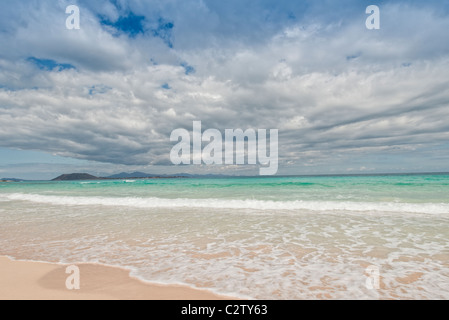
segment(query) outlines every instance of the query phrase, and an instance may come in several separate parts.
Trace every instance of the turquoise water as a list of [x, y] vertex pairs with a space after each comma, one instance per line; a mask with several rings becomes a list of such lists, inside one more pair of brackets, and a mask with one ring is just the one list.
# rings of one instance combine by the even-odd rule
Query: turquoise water
[[39, 194], [65, 196], [114, 197], [157, 197], [169, 199], [208, 199], [212, 198], [223, 199], [283, 201], [301, 200], [306, 201], [339, 201], [348, 200], [358, 202], [393, 202], [416, 203], [449, 203], [449, 175], [414, 175], [410, 176], [362, 176], [316, 177], [233, 178], [213, 179], [160, 179], [138, 180], [116, 180], [69, 182], [36, 182], [14, 183], [0, 183], [1, 193], [14, 193]]
[[[428, 298], [449, 299], [449, 175], [399, 175], [394, 176], [287, 177], [255, 178], [118, 180], [97, 181], [0, 183], [0, 254], [20, 259], [70, 263], [95, 262], [131, 268], [135, 276], [150, 281], [171, 284], [183, 284], [241, 297], [265, 299], [368, 298]], [[380, 269], [380, 289], [370, 289], [366, 287], [368, 265]]]

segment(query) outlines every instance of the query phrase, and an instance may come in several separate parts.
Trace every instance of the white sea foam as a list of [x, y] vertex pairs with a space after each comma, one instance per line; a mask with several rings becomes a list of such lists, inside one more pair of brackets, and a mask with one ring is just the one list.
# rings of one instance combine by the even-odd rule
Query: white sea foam
[[2, 196], [8, 200], [28, 201], [55, 205], [86, 206], [100, 205], [105, 206], [119, 206], [139, 208], [201, 208], [224, 209], [243, 209], [266, 210], [302, 210], [326, 212], [339, 211], [366, 212], [387, 212], [410, 213], [439, 214], [449, 214], [449, 203], [411, 203], [389, 202], [360, 202], [338, 201], [277, 201], [255, 200], [207, 199], [195, 199], [181, 198], [173, 199], [152, 197], [148, 198], [126, 197], [100, 197], [94, 196], [90, 197], [60, 196], [56, 196], [33, 194], [14, 193]]
[[[258, 299], [379, 299], [448, 299], [447, 285], [449, 277], [447, 254], [449, 247], [447, 239], [448, 215], [431, 216], [400, 214], [328, 214], [283, 214], [239, 215], [238, 219], [229, 214], [209, 214], [215, 210], [180, 210], [174, 214], [167, 214], [171, 210], [161, 210], [163, 214], [147, 215], [141, 213], [146, 210], [121, 210], [109, 205], [119, 206], [138, 205], [143, 208], [162, 207], [200, 206], [231, 207], [228, 200], [133, 198], [66, 197], [18, 193], [0, 195], [9, 199], [25, 210], [15, 210], [16, 206], [2, 206], [14, 214], [0, 215], [0, 227], [5, 231], [0, 238], [0, 252], [38, 261], [50, 261], [70, 264], [88, 262], [119, 266], [132, 270], [132, 275], [143, 280], [165, 284], [186, 284], [199, 288], [207, 288], [219, 293]], [[366, 269], [367, 265], [379, 266], [383, 287], [378, 291], [366, 289]], [[272, 202], [233, 200], [232, 207], [266, 209]], [[314, 205], [319, 207], [319, 202], [279, 202], [290, 210]], [[326, 202], [327, 210], [337, 210], [339, 202]], [[37, 200], [45, 205], [45, 210], [35, 204]], [[350, 205], [364, 205], [349, 201]], [[123, 211], [127, 214], [114, 214]]]
[[[408, 259], [391, 263], [391, 258], [375, 258], [351, 253], [351, 251], [335, 252], [330, 248], [316, 243], [314, 248], [306, 255], [292, 251], [285, 244], [271, 245], [268, 241], [254, 242], [247, 239], [233, 240], [221, 243], [201, 249], [193, 243], [170, 236], [166, 239], [152, 239], [151, 246], [140, 244], [127, 245], [125, 240], [113, 241], [102, 237], [82, 238], [75, 245], [72, 240], [52, 242], [48, 242], [33, 248], [33, 252], [42, 252], [43, 256], [34, 259], [40, 260], [52, 257], [57, 261], [68, 264], [86, 262], [124, 267], [132, 270], [132, 275], [145, 281], [163, 284], [185, 284], [200, 288], [206, 287], [218, 293], [227, 294], [231, 296], [248, 297], [259, 299], [303, 299], [324, 297], [327, 292], [333, 299], [377, 299], [377, 292], [368, 290], [365, 286], [366, 281], [365, 268], [359, 261], [381, 266], [382, 281], [387, 287], [382, 293], [382, 298], [393, 298], [392, 294], [406, 299], [419, 298], [447, 298], [447, 290], [443, 289], [448, 276], [446, 269], [439, 262], [431, 261], [424, 263], [412, 258], [426, 250], [411, 249], [406, 251], [397, 249], [389, 255], [406, 255]], [[409, 285], [398, 282], [397, 279], [414, 273], [422, 273], [424, 277]], [[443, 252], [444, 247], [440, 244], [429, 251]], [[352, 238], [356, 249], [358, 240]]]

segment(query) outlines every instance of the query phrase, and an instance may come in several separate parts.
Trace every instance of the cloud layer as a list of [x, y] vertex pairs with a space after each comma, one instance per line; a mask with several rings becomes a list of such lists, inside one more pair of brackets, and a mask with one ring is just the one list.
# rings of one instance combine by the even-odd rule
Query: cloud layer
[[171, 146], [170, 133], [177, 128], [192, 129], [192, 121], [201, 120], [205, 129], [250, 128], [279, 129], [280, 174], [344, 171], [443, 171], [448, 169], [449, 107], [449, 11], [447, 2], [381, 1], [381, 30], [366, 30], [365, 25], [367, 1], [243, 1], [116, 1], [77, 1], [81, 11], [81, 30], [66, 30], [65, 25], [67, 1], [23, 1], [0, 6], [0, 146], [48, 152], [61, 156], [123, 166], [168, 166]]

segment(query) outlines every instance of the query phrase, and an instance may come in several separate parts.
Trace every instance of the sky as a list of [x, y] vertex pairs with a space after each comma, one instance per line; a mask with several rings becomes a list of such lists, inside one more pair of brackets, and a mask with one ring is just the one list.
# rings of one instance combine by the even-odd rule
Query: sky
[[[204, 174], [258, 175], [258, 165], [191, 165], [175, 166], [170, 162], [171, 132], [179, 127], [192, 131], [192, 121], [201, 121], [203, 129], [279, 129], [279, 175], [429, 172], [449, 172], [449, 1], [303, 0], [299, 1], [269, 0], [218, 1], [214, 0], [110, 0], [86, 1], [22, 0], [0, 2], [0, 177], [31, 179], [50, 179], [64, 173], [83, 172], [99, 175], [138, 171], [159, 174], [191, 173]], [[369, 4], [380, 8], [380, 30], [368, 30], [365, 24]], [[80, 29], [68, 29], [66, 7], [74, 4], [80, 8]]]

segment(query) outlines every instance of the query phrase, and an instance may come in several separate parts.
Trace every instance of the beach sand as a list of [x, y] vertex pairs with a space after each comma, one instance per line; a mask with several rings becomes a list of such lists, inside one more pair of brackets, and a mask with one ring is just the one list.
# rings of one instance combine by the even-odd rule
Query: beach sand
[[66, 273], [67, 266], [47, 263], [14, 261], [6, 257], [0, 257], [0, 300], [223, 300], [232, 298], [223, 296], [219, 296], [207, 291], [181, 286], [169, 286], [146, 283], [131, 277], [128, 270], [100, 265], [90, 264], [79, 264], [80, 276], [80, 290], [67, 290], [66, 285], [66, 279], [71, 275]]

